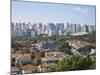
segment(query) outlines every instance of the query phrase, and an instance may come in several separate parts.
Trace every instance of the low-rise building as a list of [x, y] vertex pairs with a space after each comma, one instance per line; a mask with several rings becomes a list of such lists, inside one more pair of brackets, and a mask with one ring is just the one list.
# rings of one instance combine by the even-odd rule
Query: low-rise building
[[46, 67], [50, 67], [49, 66], [57, 63], [58, 61], [63, 59], [65, 55], [65, 53], [63, 52], [45, 52], [45, 57], [42, 58], [42, 65]]
[[15, 75], [19, 73], [19, 71], [20, 71], [18, 67], [11, 67], [11, 75]]
[[30, 54], [26, 54], [24, 55], [17, 60], [20, 65], [23, 65], [32, 64], [31, 57], [30, 59]]
[[87, 44], [87, 43], [79, 41], [71, 41], [73, 42], [69, 42], [69, 45], [73, 47], [73, 48], [77, 48], [76, 49], [85, 47]]
[[22, 73], [28, 74], [26, 73], [32, 73], [36, 70], [36, 66], [31, 64], [26, 64], [28, 65], [24, 65], [20, 68], [22, 68]]

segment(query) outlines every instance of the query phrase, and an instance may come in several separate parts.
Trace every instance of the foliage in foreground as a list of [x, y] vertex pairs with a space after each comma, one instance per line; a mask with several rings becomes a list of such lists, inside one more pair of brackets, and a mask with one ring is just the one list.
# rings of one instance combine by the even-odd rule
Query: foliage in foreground
[[88, 55], [85, 57], [75, 56], [69, 57], [71, 58], [66, 58], [61, 61], [58, 62], [58, 64], [56, 64], [50, 67], [48, 71], [52, 72], [65, 71], [69, 71], [78, 70], [82, 70], [95, 69], [96, 68], [95, 61], [93, 61], [91, 57]]

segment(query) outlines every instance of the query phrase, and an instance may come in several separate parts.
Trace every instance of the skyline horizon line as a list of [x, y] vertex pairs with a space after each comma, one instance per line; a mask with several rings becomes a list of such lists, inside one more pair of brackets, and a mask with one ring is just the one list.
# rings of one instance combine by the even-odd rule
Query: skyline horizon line
[[81, 26], [86, 25], [92, 26], [96, 26], [96, 24], [90, 24], [92, 25], [88, 24], [84, 23], [85, 24], [80, 23], [82, 24], [78, 23], [68, 22], [44, 22], [38, 21], [40, 22], [34, 22], [30, 21], [24, 22], [18, 21], [20, 22], [16, 21], [18, 22], [11, 21], [11, 23], [23, 23], [30, 24], [28, 23], [33, 24], [39, 24], [40, 23], [45, 24], [54, 23], [52, 24], [63, 23], [65, 25], [66, 24], [67, 26], [67, 23], [72, 24], [80, 24]]

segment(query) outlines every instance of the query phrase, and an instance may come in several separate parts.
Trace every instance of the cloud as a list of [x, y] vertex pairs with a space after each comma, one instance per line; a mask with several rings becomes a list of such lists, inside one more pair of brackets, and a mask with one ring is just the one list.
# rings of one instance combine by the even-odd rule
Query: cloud
[[80, 11], [82, 9], [80, 7], [76, 7], [75, 6], [74, 11]]
[[88, 9], [86, 8], [85, 8], [76, 7], [72, 9], [76, 12], [79, 12], [85, 14], [89, 13], [88, 12]]

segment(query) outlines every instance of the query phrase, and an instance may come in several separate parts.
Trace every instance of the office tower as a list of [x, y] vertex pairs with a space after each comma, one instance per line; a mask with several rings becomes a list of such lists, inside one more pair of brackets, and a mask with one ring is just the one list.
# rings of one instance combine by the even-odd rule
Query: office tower
[[15, 30], [15, 35], [18, 37], [22, 37], [23, 36], [23, 32], [21, 28], [21, 23], [16, 23]]
[[44, 34], [47, 34], [47, 25], [44, 24], [44, 30], [43, 28]]
[[96, 31], [96, 27], [97, 26], [93, 25], [93, 31]]
[[35, 22], [32, 26], [32, 30], [36, 31], [37, 27], [36, 29], [37, 24]]
[[56, 27], [57, 26], [59, 30], [63, 30], [64, 28], [64, 23], [56, 23]]
[[21, 23], [18, 23], [18, 29], [21, 30]]
[[56, 34], [58, 37], [61, 33], [60, 27], [58, 23], [56, 23]]
[[77, 24], [75, 24], [73, 25], [74, 33], [76, 33], [77, 28]]
[[81, 24], [80, 27], [80, 31], [83, 32], [85, 31], [85, 29], [84, 25]]
[[39, 23], [38, 26], [38, 35], [43, 34], [43, 28], [42, 30], [43, 26], [42, 23]]
[[39, 35], [38, 34], [38, 24], [36, 23], [34, 24], [35, 36]]
[[71, 27], [69, 23], [67, 23], [66, 26], [66, 33], [68, 36], [71, 32]]
[[56, 30], [55, 32], [56, 28], [56, 27], [54, 23], [48, 23], [48, 34], [49, 36], [56, 35]]
[[14, 38], [15, 38], [16, 35], [15, 34], [14, 23], [12, 21], [11, 26], [11, 37]]
[[76, 26], [76, 32], [80, 32], [81, 30], [81, 26], [82, 25], [78, 24]]
[[23, 23], [22, 22], [22, 27], [21, 28], [24, 32], [25, 30], [25, 25], [27, 24]]
[[26, 30], [30, 29], [29, 28], [29, 24], [26, 24], [25, 27]]
[[34, 38], [35, 36], [36, 35], [34, 30], [31, 30], [31, 38]]
[[11, 30], [15, 31], [14, 30], [14, 23], [12, 21], [11, 26]]
[[70, 25], [71, 27], [71, 33], [75, 33], [76, 31], [76, 24], [71, 23]]
[[71, 23], [70, 25], [71, 29], [71, 33], [73, 33], [72, 27], [73, 29], [73, 24]]
[[48, 27], [52, 30], [55, 30], [55, 24], [53, 23], [48, 23]]
[[57, 32], [59, 32], [59, 35], [63, 35], [64, 33], [64, 23], [56, 23], [57, 28]]
[[50, 29], [48, 29], [48, 36], [52, 36], [52, 30]]
[[84, 25], [84, 30], [85, 32], [89, 32], [89, 25], [84, 24], [86, 25]]
[[31, 30], [29, 28], [27, 31], [27, 37], [30, 38], [31, 38]]
[[26, 35], [27, 37], [26, 28], [26, 24], [24, 23], [22, 23], [22, 30], [24, 38]]
[[28, 29], [31, 29], [32, 27], [32, 26], [31, 22], [26, 23], [28, 24]]
[[94, 30], [95, 32], [95, 26], [91, 25], [89, 27], [89, 31], [91, 34]]
[[18, 36], [21, 37], [23, 36], [22, 24], [20, 22], [18, 25]]
[[18, 23], [16, 23], [15, 28], [15, 32], [16, 38], [18, 35], [18, 30], [19, 32]]

